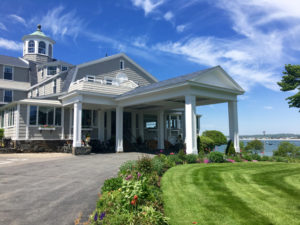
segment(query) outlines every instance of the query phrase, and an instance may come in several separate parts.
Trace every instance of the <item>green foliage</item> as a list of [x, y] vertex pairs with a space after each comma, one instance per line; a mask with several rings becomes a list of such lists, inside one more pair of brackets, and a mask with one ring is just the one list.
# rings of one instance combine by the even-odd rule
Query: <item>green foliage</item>
[[182, 149], [177, 153], [179, 154], [177, 154], [179, 159], [183, 161], [185, 161], [186, 155], [185, 151]]
[[247, 153], [243, 154], [242, 153], [242, 158], [249, 161], [252, 161], [252, 155], [250, 154], [245, 154]]
[[198, 152], [202, 151], [206, 153], [208, 153], [214, 149], [215, 145], [214, 141], [210, 138], [205, 136], [201, 136], [200, 139], [200, 151]]
[[272, 159], [273, 157], [273, 161], [278, 162], [288, 162], [288, 159], [285, 158], [280, 156], [273, 156]]
[[235, 155], [235, 151], [232, 140], [229, 140], [227, 144], [226, 151], [225, 149], [225, 154], [229, 156], [234, 156]]
[[270, 161], [272, 159], [268, 156], [264, 156], [266, 155], [262, 156], [261, 161]]
[[240, 156], [241, 155], [237, 155], [232, 158], [237, 162], [242, 162], [242, 160]]
[[252, 160], [256, 160], [261, 161], [262, 159], [260, 155], [256, 154], [252, 154]]
[[295, 65], [287, 64], [289, 65], [285, 65], [285, 71], [283, 72], [284, 76], [282, 78], [281, 82], [276, 83], [281, 87], [281, 91], [288, 91], [295, 90], [297, 87], [299, 91], [294, 95], [287, 98], [286, 100], [288, 100], [289, 107], [293, 107], [300, 108], [300, 89], [298, 88], [300, 84], [300, 65]]
[[281, 142], [277, 150], [273, 152], [274, 156], [288, 157], [292, 157], [295, 158], [300, 157], [300, 147], [298, 147], [295, 145], [289, 142]]
[[137, 163], [137, 167], [138, 171], [142, 173], [149, 174], [153, 172], [153, 169], [152, 160], [149, 156], [145, 155], [138, 159]]
[[248, 142], [246, 147], [245, 150], [248, 151], [252, 151], [256, 153], [259, 151], [260, 151], [260, 152], [264, 150], [264, 145], [262, 141], [258, 140], [253, 140], [249, 142]]
[[201, 141], [200, 136], [197, 136], [197, 147], [198, 153], [201, 151], [200, 146], [201, 148]]
[[115, 177], [117, 178], [112, 178], [105, 180], [105, 181], [101, 189], [101, 193], [106, 192], [113, 191], [118, 189], [121, 188], [123, 180], [122, 177]]
[[223, 145], [227, 143], [227, 140], [225, 136], [222, 132], [215, 130], [208, 130], [204, 132], [203, 132], [202, 136], [208, 137], [209, 138], [213, 140], [215, 145], [218, 146]]
[[245, 146], [243, 141], [241, 141], [239, 142], [240, 148], [240, 150], [243, 151], [245, 150]]
[[137, 164], [138, 163], [134, 160], [129, 160], [131, 161], [127, 161], [121, 165], [119, 169], [119, 173], [124, 175], [129, 173], [136, 168]]
[[208, 157], [210, 161], [216, 163], [220, 163], [224, 162], [224, 157], [222, 153], [220, 152], [211, 152]]
[[167, 157], [167, 161], [168, 165], [172, 165], [169, 167], [175, 166], [177, 164], [183, 164], [183, 160], [179, 158], [178, 154], [174, 155], [168, 155]]
[[153, 170], [156, 171], [159, 176], [162, 176], [165, 171], [167, 170], [167, 166], [165, 166], [165, 160], [161, 157], [159, 156], [155, 156], [152, 160]]
[[191, 154], [187, 155], [186, 156], [186, 161], [188, 164], [197, 163], [197, 155]]
[[4, 129], [2, 128], [0, 128], [0, 139], [3, 139], [4, 137]]

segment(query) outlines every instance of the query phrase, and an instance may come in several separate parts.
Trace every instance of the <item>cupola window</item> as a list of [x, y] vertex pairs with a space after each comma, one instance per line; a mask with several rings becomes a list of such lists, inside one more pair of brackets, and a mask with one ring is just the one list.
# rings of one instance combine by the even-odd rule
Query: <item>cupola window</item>
[[32, 40], [31, 39], [28, 43], [28, 53], [34, 53], [35, 51], [35, 42]]
[[53, 45], [49, 44], [48, 49], [48, 53], [49, 57], [53, 58], [52, 57], [52, 46]]
[[42, 54], [46, 54], [46, 46], [45, 42], [41, 41], [40, 40], [39, 45], [38, 53]]

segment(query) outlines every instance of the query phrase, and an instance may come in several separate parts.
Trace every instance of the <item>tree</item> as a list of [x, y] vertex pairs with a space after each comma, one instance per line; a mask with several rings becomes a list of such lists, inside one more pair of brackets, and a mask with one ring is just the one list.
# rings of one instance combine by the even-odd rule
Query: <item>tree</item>
[[202, 136], [208, 137], [209, 138], [213, 140], [215, 145], [218, 146], [222, 145], [227, 144], [227, 140], [225, 136], [222, 132], [215, 130], [208, 130], [204, 132], [203, 132]]
[[263, 151], [264, 149], [264, 145], [262, 141], [258, 140], [255, 140], [248, 142], [246, 147], [245, 150], [248, 151], [255, 151], [253, 152], [257, 153], [257, 151]]
[[278, 156], [287, 157], [287, 156], [294, 157], [300, 157], [300, 147], [298, 147], [295, 145], [289, 142], [281, 142], [277, 150], [273, 152], [274, 156]]
[[285, 65], [285, 71], [283, 72], [284, 76], [282, 78], [281, 82], [276, 83], [281, 87], [281, 91], [291, 91], [296, 89], [297, 87], [298, 91], [299, 92], [285, 99], [288, 100], [289, 107], [293, 107], [300, 108], [300, 65], [295, 65], [287, 64], [289, 65]]
[[235, 155], [235, 151], [234, 146], [232, 140], [229, 140], [227, 144], [226, 151], [225, 149], [225, 154], [229, 156], [234, 156]]
[[199, 146], [198, 151], [199, 152], [203, 152], [207, 153], [214, 149], [215, 145], [214, 141], [210, 138], [205, 136], [201, 136], [200, 139], [200, 141], [198, 145]]

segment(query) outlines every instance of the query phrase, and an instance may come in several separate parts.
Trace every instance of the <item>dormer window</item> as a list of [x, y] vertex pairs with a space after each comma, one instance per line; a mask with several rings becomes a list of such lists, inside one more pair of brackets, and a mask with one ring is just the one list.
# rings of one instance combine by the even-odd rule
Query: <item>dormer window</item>
[[124, 65], [124, 60], [120, 60], [120, 70], [124, 70], [125, 66]]
[[35, 51], [35, 42], [32, 40], [31, 39], [28, 43], [28, 53], [34, 53]]
[[86, 77], [88, 82], [95, 82], [95, 76], [91, 75], [87, 75]]
[[46, 54], [46, 46], [45, 42], [41, 41], [39, 43], [38, 53], [42, 54]]
[[57, 72], [57, 67], [55, 66], [49, 66], [47, 69], [47, 75], [55, 75]]
[[8, 80], [12, 80], [13, 78], [13, 68], [10, 66], [4, 66], [4, 79]]

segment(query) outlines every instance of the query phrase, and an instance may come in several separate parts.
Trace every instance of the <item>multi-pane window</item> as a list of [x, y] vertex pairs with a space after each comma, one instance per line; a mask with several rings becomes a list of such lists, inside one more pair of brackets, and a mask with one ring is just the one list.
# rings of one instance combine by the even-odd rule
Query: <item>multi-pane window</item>
[[13, 79], [13, 68], [10, 66], [4, 66], [4, 79], [11, 80]]
[[36, 125], [37, 121], [37, 106], [30, 106], [30, 111], [29, 124], [32, 125]]
[[55, 108], [55, 125], [57, 126], [61, 126], [61, 114], [62, 116], [61, 108]]
[[124, 70], [124, 61], [122, 60], [120, 60], [120, 69], [123, 70]]
[[62, 71], [64, 71], [68, 70], [68, 67], [66, 66], [62, 66]]
[[32, 40], [30, 40], [28, 44], [28, 53], [34, 53], [35, 51], [35, 42]]
[[95, 82], [95, 76], [89, 75], [86, 76], [88, 82]]
[[82, 127], [85, 128], [90, 128], [92, 125], [92, 111], [90, 110], [82, 110]]
[[53, 81], [53, 93], [56, 93], [57, 89], [57, 81], [55, 78]]
[[41, 125], [53, 125], [54, 119], [54, 107], [48, 107], [40, 106], [38, 112], [38, 124]]
[[13, 91], [11, 90], [4, 90], [4, 102], [12, 102], [13, 96]]
[[55, 75], [57, 72], [57, 67], [55, 66], [49, 66], [47, 69], [47, 75]]
[[38, 53], [42, 54], [46, 54], [46, 46], [45, 42], [41, 41], [39, 43], [38, 49]]
[[155, 115], [149, 115], [145, 114], [144, 117], [144, 127], [147, 128], [157, 128], [157, 116]]
[[14, 107], [7, 110], [8, 117], [7, 115], [7, 117], [8, 121], [7, 119], [7, 125], [10, 126], [14, 126], [14, 116], [15, 108]]

